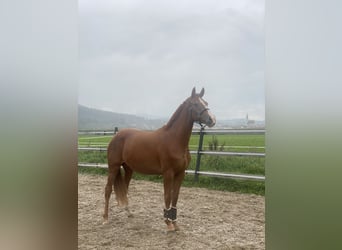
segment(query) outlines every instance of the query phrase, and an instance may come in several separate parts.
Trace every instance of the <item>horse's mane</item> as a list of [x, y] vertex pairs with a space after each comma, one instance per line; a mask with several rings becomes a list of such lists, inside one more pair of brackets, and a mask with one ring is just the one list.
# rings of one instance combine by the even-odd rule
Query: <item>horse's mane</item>
[[186, 105], [188, 104], [187, 100], [185, 100], [177, 109], [173, 114], [168, 122], [165, 126], [166, 129], [168, 129], [172, 127], [174, 123], [178, 118], [181, 113]]

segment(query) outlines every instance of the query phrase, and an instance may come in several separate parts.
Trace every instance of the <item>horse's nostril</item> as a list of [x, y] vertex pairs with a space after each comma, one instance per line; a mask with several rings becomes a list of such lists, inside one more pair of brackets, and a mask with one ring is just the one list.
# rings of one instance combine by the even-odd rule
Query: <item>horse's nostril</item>
[[210, 124], [210, 127], [214, 126], [216, 123], [216, 119], [212, 117], [208, 117], [210, 118], [208, 119]]

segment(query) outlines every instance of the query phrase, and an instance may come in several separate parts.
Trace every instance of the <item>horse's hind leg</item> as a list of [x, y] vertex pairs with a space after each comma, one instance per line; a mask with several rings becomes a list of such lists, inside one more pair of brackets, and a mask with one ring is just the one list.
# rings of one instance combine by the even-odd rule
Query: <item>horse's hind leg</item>
[[127, 187], [127, 191], [132, 177], [133, 171], [125, 162], [123, 165], [123, 167], [125, 171], [125, 182]]
[[105, 187], [105, 205], [103, 217], [106, 223], [108, 220], [108, 213], [109, 201], [113, 188], [113, 186], [114, 180], [120, 169], [120, 166], [116, 166], [110, 165], [112, 166], [109, 166], [108, 176], [107, 183]]
[[[127, 191], [132, 177], [133, 171], [128, 165], [124, 163], [123, 166], [125, 173], [125, 181], [127, 189]], [[132, 217], [133, 215], [129, 210], [128, 205], [127, 203], [127, 206], [125, 208], [127, 212], [128, 216], [128, 217]]]

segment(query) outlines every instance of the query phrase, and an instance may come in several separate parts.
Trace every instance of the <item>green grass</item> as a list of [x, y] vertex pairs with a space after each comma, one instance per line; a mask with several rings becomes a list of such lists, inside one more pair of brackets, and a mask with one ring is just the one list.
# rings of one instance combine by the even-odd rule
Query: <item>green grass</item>
[[[202, 155], [201, 162], [201, 166], [200, 170], [205, 171], [248, 174], [261, 175], [265, 175], [265, 159], [261, 157], [222, 156], [216, 156]], [[241, 180], [200, 176], [198, 182], [194, 182], [194, 175], [187, 175], [182, 186], [195, 187], [203, 187], [216, 190], [221, 190], [264, 195], [265, 191], [265, 185], [263, 181]], [[216, 140], [217, 150], [221, 150], [235, 152], [265, 152], [264, 148], [265, 142], [264, 135], [218, 135], [214, 137], [210, 135], [204, 135], [203, 149], [208, 151], [210, 143]], [[78, 162], [99, 163], [107, 163], [106, 152], [90, 151], [79, 151], [78, 158]], [[106, 147], [113, 136], [94, 136], [84, 135], [79, 137], [79, 146], [97, 146]], [[79, 168], [79, 172], [99, 174], [107, 174], [107, 169], [93, 168]], [[151, 176], [136, 174], [132, 178], [160, 182], [163, 179], [159, 176]], [[199, 135], [193, 135], [189, 141], [190, 150], [196, 150], [198, 146]], [[196, 155], [191, 155], [192, 159], [188, 169], [194, 170], [196, 162]], [[230, 148], [227, 146], [248, 146], [244, 147]]]
[[[208, 135], [204, 135], [203, 146], [203, 150], [209, 150], [209, 143], [213, 141], [215, 137], [218, 142], [218, 147], [220, 150], [234, 152], [265, 152], [264, 145], [265, 147], [265, 139], [264, 135], [231, 135], [214, 135], [216, 136]], [[78, 145], [85, 147], [106, 147], [112, 138], [112, 135], [107, 136], [99, 135], [101, 136], [91, 135], [80, 135], [78, 139]], [[189, 150], [197, 150], [199, 141], [199, 135], [192, 135], [189, 142]]]
[[108, 144], [113, 137], [112, 135], [105, 135], [107, 136], [99, 135], [80, 135], [78, 138], [78, 144], [79, 146], [88, 147], [94, 147], [98, 146], [103, 147], [107, 147]]
[[[256, 175], [265, 175], [265, 169], [264, 167], [265, 163], [265, 159], [260, 157], [251, 157], [229, 156], [215, 156], [203, 155], [201, 158], [201, 162], [200, 169], [203, 171], [224, 172], [241, 174], [240, 173]], [[196, 154], [191, 156], [192, 159], [189, 165], [189, 169], [195, 170], [195, 167], [197, 158]]]
[[79, 151], [78, 154], [78, 162], [95, 163], [107, 163], [107, 156], [106, 152], [92, 151]]
[[[203, 142], [203, 150], [209, 150], [209, 145], [213, 140], [217, 139], [218, 145], [218, 149], [220, 150], [234, 152], [265, 152], [264, 146], [265, 144], [265, 139], [264, 135], [238, 135], [231, 135], [204, 135]], [[189, 142], [189, 146], [190, 150], [197, 150], [199, 141], [199, 135], [192, 135]]]

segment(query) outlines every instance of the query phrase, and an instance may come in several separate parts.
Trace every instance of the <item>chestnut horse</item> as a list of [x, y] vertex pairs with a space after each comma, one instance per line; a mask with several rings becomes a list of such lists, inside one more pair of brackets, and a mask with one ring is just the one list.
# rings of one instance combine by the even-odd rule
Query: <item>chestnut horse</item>
[[198, 95], [194, 87], [191, 96], [182, 103], [174, 113], [166, 125], [155, 131], [142, 131], [135, 129], [122, 129], [115, 135], [109, 144], [107, 154], [109, 172], [108, 173], [108, 180], [105, 189], [105, 207], [103, 216], [106, 222], [108, 219], [108, 207], [113, 185], [116, 198], [119, 205], [126, 206], [127, 211], [128, 200], [127, 193], [129, 184], [134, 171], [144, 174], [155, 175], [162, 175], [164, 186], [164, 199], [165, 203], [164, 216], [168, 231], [174, 231], [180, 229], [176, 223], [177, 213], [176, 208], [180, 187], [191, 158], [188, 149], [188, 145], [194, 122], [211, 127], [215, 125], [216, 121], [215, 117], [209, 110], [207, 102], [202, 99], [204, 92], [203, 88]]

